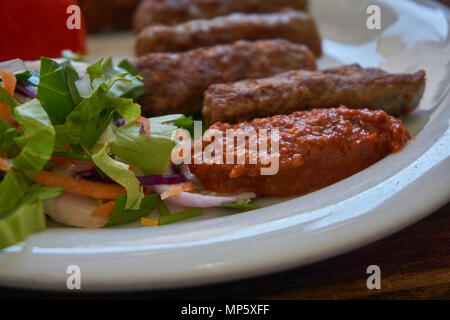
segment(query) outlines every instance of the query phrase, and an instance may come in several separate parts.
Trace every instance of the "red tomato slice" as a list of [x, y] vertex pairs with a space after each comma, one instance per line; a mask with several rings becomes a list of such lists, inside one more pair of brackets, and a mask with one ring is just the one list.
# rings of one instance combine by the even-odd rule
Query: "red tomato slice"
[[54, 58], [61, 56], [61, 51], [65, 49], [69, 49], [76, 53], [86, 54], [86, 30], [83, 18], [79, 29], [74, 29], [70, 30], [67, 25], [67, 21], [75, 21], [70, 19], [73, 13], [67, 13], [68, 7], [72, 5], [76, 5], [76, 1], [72, 0], [2, 0], [0, 15], [0, 61], [18, 58], [25, 60], [35, 60], [43, 56]]

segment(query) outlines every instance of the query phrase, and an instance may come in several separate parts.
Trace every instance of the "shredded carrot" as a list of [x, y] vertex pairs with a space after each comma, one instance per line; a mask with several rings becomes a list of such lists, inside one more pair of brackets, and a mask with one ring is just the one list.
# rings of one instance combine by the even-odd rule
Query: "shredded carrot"
[[117, 184], [107, 184], [82, 180], [81, 180], [67, 176], [53, 172], [43, 171], [35, 175], [34, 182], [40, 182], [47, 187], [62, 187], [67, 192], [87, 196], [98, 199], [115, 200], [117, 194], [126, 194], [126, 190], [121, 186]]
[[138, 123], [142, 125], [144, 130], [146, 133], [146, 139], [149, 140], [150, 138], [150, 120], [147, 118], [140, 116], [130, 121], [133, 122]]
[[117, 201], [111, 201], [101, 205], [92, 211], [91, 216], [96, 217], [110, 217], [114, 209], [116, 202]]
[[186, 192], [195, 190], [195, 188], [192, 182], [188, 181], [189, 182], [183, 182], [178, 184], [170, 185], [169, 189], [161, 194], [161, 199], [163, 200], [168, 198], [179, 194], [182, 192]]
[[9, 95], [13, 96], [16, 86], [17, 81], [16, 77], [12, 73], [5, 70], [0, 70], [0, 75], [2, 79], [3, 83], [2, 85], [5, 90], [9, 93]]
[[[9, 94], [9, 95], [13, 96], [17, 81], [16, 77], [11, 73], [5, 70], [0, 70], [0, 75], [2, 79], [2, 86]], [[10, 106], [4, 103], [0, 103], [0, 118], [8, 122], [10, 121], [10, 115], [11, 113]]]
[[0, 159], [0, 169], [1, 171], [5, 171], [5, 172], [10, 170], [11, 168], [11, 166], [7, 160], [2, 158], [1, 156]]

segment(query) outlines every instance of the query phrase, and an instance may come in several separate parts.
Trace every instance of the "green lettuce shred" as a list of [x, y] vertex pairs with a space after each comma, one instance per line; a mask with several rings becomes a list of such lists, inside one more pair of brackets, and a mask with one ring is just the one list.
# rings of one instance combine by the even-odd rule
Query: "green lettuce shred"
[[37, 99], [33, 99], [14, 109], [15, 118], [19, 123], [24, 132], [23, 136], [16, 137], [14, 141], [23, 150], [13, 159], [13, 168], [23, 171], [27, 177], [32, 178], [40, 171], [50, 159], [52, 154], [55, 143], [55, 131], [47, 114], [40, 103]]
[[105, 144], [103, 147], [91, 156], [93, 161], [98, 168], [109, 177], [126, 189], [127, 193], [127, 197], [125, 209], [139, 209], [144, 195], [140, 182], [136, 177], [127, 164], [112, 159], [109, 155], [111, 149], [109, 144]]
[[20, 206], [15, 212], [0, 220], [0, 249], [4, 248], [24, 240], [32, 232], [43, 229], [46, 227], [45, 215], [42, 203], [43, 202], [39, 201], [38, 202], [30, 203]]
[[111, 88], [107, 94], [113, 97], [137, 98], [145, 92], [145, 87], [140, 76], [128, 72], [129, 66], [122, 61], [122, 66], [126, 66], [126, 69], [119, 66], [114, 66], [112, 58], [109, 58], [105, 60], [101, 59], [87, 68], [87, 72], [89, 76], [81, 80], [76, 83], [82, 97], [89, 97], [97, 87], [102, 84], [108, 84]]
[[130, 123], [119, 128], [115, 132], [116, 138], [111, 144], [111, 149], [113, 153], [128, 163], [131, 163], [142, 171], [146, 175], [156, 175], [163, 174], [170, 164], [171, 158], [171, 152], [175, 144], [172, 138], [173, 131], [177, 129], [175, 126], [167, 125], [150, 120], [150, 138], [148, 139], [145, 132], [141, 132], [141, 128], [140, 124], [134, 123]]
[[237, 210], [248, 211], [258, 209], [261, 207], [251, 203], [224, 203], [220, 205], [220, 207], [224, 208], [239, 209]]
[[15, 156], [20, 150], [19, 146], [15, 143], [15, 138], [21, 135], [20, 131], [16, 129], [3, 119], [0, 119], [0, 150], [5, 153], [10, 157]]
[[90, 97], [86, 98], [68, 115], [64, 124], [55, 126], [57, 134], [57, 151], [66, 151], [65, 144], [80, 145], [89, 150], [93, 147], [111, 121], [116, 111], [127, 121], [140, 116], [140, 106], [134, 103], [132, 99], [113, 97], [107, 94], [110, 89], [109, 85], [101, 84], [92, 94]]
[[127, 197], [123, 195], [118, 195], [116, 199], [116, 203], [110, 219], [106, 225], [107, 226], [111, 226], [125, 223], [133, 221], [145, 216], [151, 213], [155, 208], [157, 204], [158, 195], [154, 193], [145, 196], [142, 200], [139, 209], [135, 210], [126, 209], [126, 205]]
[[62, 65], [51, 59], [43, 57], [41, 59], [41, 64], [39, 84], [37, 88], [37, 99], [40, 101], [52, 122], [55, 125], [64, 123], [67, 116], [76, 106], [72, 96], [71, 87], [73, 88], [74, 84], [73, 80], [74, 74], [74, 69], [69, 63]]
[[8, 171], [4, 179], [0, 184], [0, 250], [23, 240], [32, 232], [45, 228], [45, 216], [42, 204], [42, 200], [50, 199], [58, 196], [62, 193], [62, 188], [46, 188], [41, 186], [41, 184], [32, 184], [20, 173], [13, 169]]
[[20, 174], [14, 170], [9, 170], [6, 174], [0, 184], [0, 216], [5, 213], [17, 207], [24, 196], [29, 186], [29, 183], [24, 176]]

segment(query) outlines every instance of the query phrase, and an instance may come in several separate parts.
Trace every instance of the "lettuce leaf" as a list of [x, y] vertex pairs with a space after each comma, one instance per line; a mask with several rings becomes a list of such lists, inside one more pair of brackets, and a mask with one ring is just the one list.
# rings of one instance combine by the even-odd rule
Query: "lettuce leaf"
[[237, 209], [239, 210], [248, 211], [253, 210], [261, 208], [260, 207], [254, 204], [250, 203], [224, 203], [220, 205], [220, 207], [225, 208]]
[[20, 149], [13, 139], [21, 135], [21, 132], [10, 125], [9, 123], [2, 119], [0, 119], [0, 151], [7, 154], [10, 158], [14, 156], [20, 151]]
[[[56, 135], [56, 152], [67, 152], [66, 145], [79, 146], [89, 150], [93, 147], [116, 113], [128, 121], [141, 115], [140, 106], [127, 97], [135, 97], [143, 92], [144, 85], [140, 79], [131, 74], [125, 69], [114, 66], [111, 57], [103, 63], [103, 59], [87, 67], [87, 76], [80, 80], [74, 68], [70, 65], [70, 61], [59, 64], [50, 59], [42, 58], [41, 78], [47, 79], [49, 71], [54, 78], [58, 77], [60, 82], [64, 82], [60, 87], [56, 86], [55, 90], [67, 100], [65, 105], [71, 106], [58, 114], [65, 118], [51, 117], [52, 108], [46, 108], [45, 102], [43, 105], [55, 125]], [[41, 89], [41, 92], [56, 95], [56, 93]], [[38, 89], [38, 98], [41, 98]], [[58, 104], [64, 104], [61, 100]], [[45, 88], [44, 82], [41, 87]]]
[[194, 120], [192, 116], [186, 117], [185, 115], [181, 114], [170, 114], [172, 115], [168, 115], [156, 117], [151, 118], [151, 121], [154, 122], [169, 124], [176, 126], [176, 127], [185, 129], [189, 131], [192, 137], [194, 136]]
[[41, 201], [59, 196], [63, 190], [60, 188], [48, 188], [44, 187], [40, 184], [30, 184], [30, 181], [20, 173], [13, 169], [8, 171], [2, 182], [0, 182], [0, 250], [25, 239], [33, 231], [45, 228], [45, 216]]
[[41, 201], [54, 198], [59, 196], [65, 190], [62, 188], [55, 188], [43, 187], [41, 182], [30, 185], [26, 192], [25, 196], [21, 199], [21, 204], [28, 203], [32, 203], [37, 201]]
[[4, 178], [0, 183], [0, 219], [10, 212], [12, 210], [23, 204], [53, 198], [57, 196], [62, 192], [62, 188], [48, 188], [44, 187], [40, 184], [33, 184], [23, 175], [14, 169], [7, 172]]
[[41, 201], [25, 204], [19, 207], [15, 212], [0, 220], [0, 249], [4, 248], [24, 240], [32, 232], [46, 228], [46, 223], [44, 209]]
[[138, 75], [138, 71], [137, 70], [131, 62], [127, 59], [123, 59], [117, 66], [129, 72], [130, 74], [134, 76]]
[[0, 184], [0, 249], [21, 241], [27, 237], [29, 233], [39, 229], [45, 228], [45, 216], [42, 204], [42, 200], [56, 197], [62, 192], [62, 188], [45, 188], [40, 184], [32, 184], [31, 179], [37, 173], [42, 170], [52, 155], [55, 141], [55, 131], [44, 109], [38, 100], [33, 99], [13, 109], [13, 114], [21, 126], [23, 132], [16, 130], [6, 122], [0, 122], [0, 144], [3, 150], [9, 153], [12, 149], [17, 150], [18, 154], [13, 160], [13, 168], [7, 172]]
[[24, 196], [28, 188], [29, 183], [25, 177], [19, 173], [14, 170], [9, 170], [6, 174], [3, 180], [0, 184], [0, 216], [5, 213], [16, 208]]
[[114, 97], [122, 97], [135, 99], [141, 96], [145, 90], [145, 86], [141, 80], [142, 78], [134, 73], [129, 72], [129, 65], [122, 62], [122, 66], [127, 68], [122, 68], [119, 66], [114, 66], [112, 58], [108, 58], [103, 63], [103, 59], [100, 60], [87, 68], [87, 72], [90, 77], [81, 80], [76, 83], [79, 90], [82, 94], [83, 98], [89, 96], [96, 88], [102, 84], [107, 84], [111, 87], [107, 94]]
[[[42, 201], [59, 196], [62, 192], [62, 188], [49, 188], [43, 187], [39, 184], [34, 184], [28, 187], [25, 185], [20, 188], [21, 192], [18, 195], [12, 189], [9, 194], [10, 198], [15, 200], [9, 203], [15, 203], [14, 207], [0, 213], [0, 250], [23, 240], [32, 232], [45, 228], [45, 214], [43, 208]], [[25, 178], [16, 172], [8, 171], [9, 176], [14, 177], [26, 184]], [[8, 182], [4, 184], [5, 180], [0, 184], [0, 188], [3, 192], [5, 188], [12, 185]], [[22, 192], [25, 192], [23, 196]]]
[[13, 168], [23, 171], [27, 177], [31, 179], [40, 171], [50, 159], [55, 145], [55, 131], [47, 114], [40, 103], [37, 99], [33, 99], [14, 109], [14, 114], [16, 119], [19, 123], [24, 133], [22, 136], [14, 138], [14, 142], [23, 150], [13, 159]]
[[67, 85], [69, 89], [72, 99], [75, 105], [78, 105], [82, 100], [75, 83], [79, 80], [79, 76], [77, 71], [74, 69], [70, 63], [70, 61], [65, 62], [60, 65], [65, 68], [66, 75], [65, 73]]
[[195, 208], [171, 214], [162, 216], [159, 219], [159, 225], [165, 225], [174, 223], [187, 219], [198, 216], [201, 216], [203, 213], [203, 208]]
[[109, 124], [116, 110], [127, 122], [140, 115], [140, 106], [134, 103], [132, 99], [113, 97], [107, 94], [111, 87], [105, 84], [101, 84], [92, 94], [90, 97], [83, 99], [81, 103], [68, 115], [64, 124], [55, 126], [57, 134], [57, 151], [65, 151], [65, 144], [80, 145], [89, 150], [93, 147], [106, 128]]
[[41, 62], [40, 77], [37, 92], [37, 97], [42, 104], [53, 124], [63, 124], [68, 114], [75, 108], [76, 104], [73, 99], [70, 87], [74, 88], [73, 72], [77, 73], [70, 64], [61, 65], [49, 58], [42, 57]]
[[163, 174], [170, 164], [171, 158], [171, 152], [176, 143], [172, 139], [172, 134], [178, 127], [161, 123], [158, 121], [154, 121], [151, 117], [150, 122], [150, 139], [147, 139], [145, 132], [141, 132], [141, 128], [140, 124], [130, 123], [119, 128], [115, 131], [116, 138], [111, 144], [111, 149], [113, 153], [128, 163], [132, 164], [138, 168], [146, 175], [156, 175]]
[[129, 168], [127, 164], [114, 160], [109, 156], [110, 148], [110, 144], [107, 143], [99, 150], [91, 156], [92, 159], [96, 166], [109, 177], [126, 189], [127, 193], [127, 197], [125, 209], [139, 209], [143, 198], [145, 197], [140, 183], [133, 172]]
[[127, 197], [124, 195], [118, 195], [116, 199], [116, 203], [110, 219], [106, 225], [107, 226], [111, 226], [125, 223], [136, 220], [149, 214], [155, 209], [157, 203], [158, 197], [157, 193], [153, 193], [145, 196], [142, 200], [139, 209], [135, 210], [130, 210], [125, 208], [126, 206]]
[[192, 117], [191, 116], [187, 117], [183, 116], [183, 117], [178, 119], [173, 122], [174, 125], [180, 128], [182, 128], [188, 130], [192, 138], [193, 136], [194, 138], [194, 121]]

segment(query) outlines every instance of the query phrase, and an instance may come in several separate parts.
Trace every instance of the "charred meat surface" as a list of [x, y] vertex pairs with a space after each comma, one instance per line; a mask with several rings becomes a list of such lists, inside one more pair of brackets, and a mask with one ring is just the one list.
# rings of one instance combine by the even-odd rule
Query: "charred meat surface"
[[134, 13], [140, 2], [140, 0], [78, 0], [78, 3], [84, 16], [86, 22], [87, 28], [90, 33], [101, 31], [103, 29], [131, 29], [133, 17]]
[[167, 25], [179, 23], [197, 19], [208, 19], [236, 12], [247, 13], [255, 13], [274, 12], [286, 7], [298, 10], [305, 10], [307, 6], [307, 0], [213, 0], [143, 0], [139, 6], [134, 18], [134, 29], [139, 32], [148, 25], [163, 24]]
[[[368, 167], [386, 156], [403, 148], [410, 138], [408, 130], [402, 125], [401, 121], [380, 110], [358, 109], [339, 108], [315, 109], [311, 111], [295, 112], [289, 115], [278, 115], [273, 117], [256, 119], [250, 122], [245, 122], [234, 125], [223, 123], [217, 123], [208, 130], [216, 129], [223, 133], [222, 143], [225, 149], [226, 144], [225, 133], [227, 129], [240, 130], [259, 133], [262, 128], [268, 130], [279, 129], [279, 171], [274, 175], [261, 175], [260, 170], [262, 166], [260, 161], [255, 164], [249, 164], [249, 152], [245, 154], [245, 164], [208, 164], [204, 161], [200, 164], [190, 164], [191, 170], [207, 189], [221, 193], [248, 191], [261, 195], [273, 197], [298, 196], [331, 185]], [[210, 144], [203, 141], [203, 151]], [[249, 149], [249, 141], [245, 149]], [[270, 139], [269, 144], [274, 143]]]
[[285, 10], [281, 12], [264, 14], [247, 14], [237, 13], [208, 20], [195, 20], [175, 26], [166, 26], [162, 25], [150, 26], [141, 31], [136, 42], [136, 52], [138, 56], [153, 52], [183, 52], [197, 48], [232, 43], [239, 40], [258, 40], [280, 38], [288, 40], [295, 43], [307, 45], [318, 57], [321, 53], [321, 40], [315, 23], [311, 16], [303, 12], [291, 10]]
[[159, 53], [151, 54], [137, 58], [134, 63], [148, 90], [140, 100], [144, 114], [148, 116], [175, 113], [193, 114], [201, 111], [204, 92], [210, 84], [236, 81], [249, 78], [259, 78], [277, 74], [293, 69], [303, 69], [312, 70], [316, 69], [316, 60], [311, 51], [305, 46], [295, 44], [285, 40], [265, 40], [256, 42], [240, 41], [230, 45], [222, 45], [194, 50], [183, 53]]
[[323, 70], [313, 71], [293, 71], [284, 73], [268, 78], [213, 85], [205, 93], [203, 114], [207, 122], [211, 124], [218, 121], [234, 123], [261, 117], [271, 116], [277, 114], [286, 114], [311, 108], [338, 107], [342, 104], [351, 108], [358, 108], [381, 109], [392, 115], [404, 115], [415, 109], [418, 105], [424, 91], [425, 83], [425, 71], [421, 70], [411, 74], [390, 74], [376, 68], [362, 68], [356, 64]]

